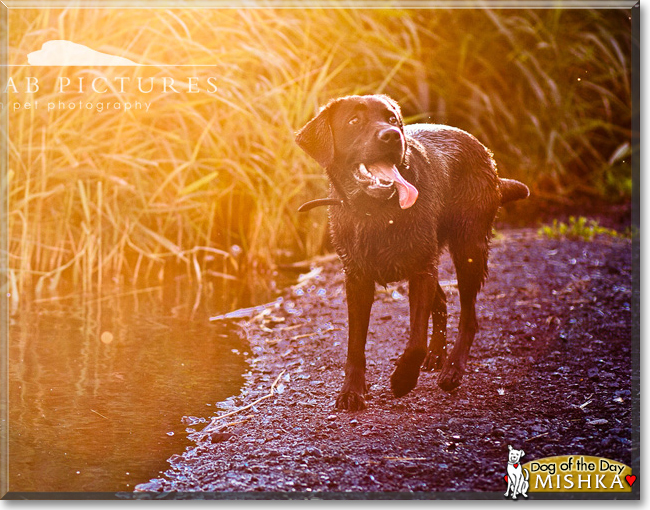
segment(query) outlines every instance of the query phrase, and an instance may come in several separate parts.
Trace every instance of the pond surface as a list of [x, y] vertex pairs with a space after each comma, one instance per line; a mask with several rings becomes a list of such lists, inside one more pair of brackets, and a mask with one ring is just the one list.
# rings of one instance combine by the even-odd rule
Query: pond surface
[[246, 361], [246, 345], [236, 332], [209, 322], [207, 316], [184, 318], [168, 308], [166, 313], [156, 293], [91, 302], [46, 302], [33, 305], [10, 318], [9, 334], [9, 491], [131, 491], [135, 485], [156, 477], [168, 467], [166, 459], [190, 445], [187, 435], [187, 424], [208, 418], [218, 411], [222, 402], [240, 392], [248, 365]]

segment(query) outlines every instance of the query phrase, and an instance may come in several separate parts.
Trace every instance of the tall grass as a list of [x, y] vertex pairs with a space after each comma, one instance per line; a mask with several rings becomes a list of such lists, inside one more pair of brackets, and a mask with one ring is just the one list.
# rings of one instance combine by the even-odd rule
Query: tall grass
[[[51, 39], [66, 39], [150, 66], [134, 68], [11, 68], [15, 83], [36, 75], [42, 88], [37, 94], [9, 91], [9, 237], [10, 285], [14, 301], [34, 291], [37, 299], [72, 284], [75, 292], [91, 293], [113, 285], [148, 285], [185, 275], [202, 291], [223, 283], [270, 281], [275, 263], [308, 257], [320, 251], [326, 228], [324, 211], [296, 215], [301, 202], [327, 193], [327, 182], [321, 170], [293, 144], [293, 135], [329, 98], [343, 94], [385, 92], [399, 100], [409, 121], [447, 122], [470, 131], [495, 151], [502, 174], [523, 179], [540, 196], [571, 198], [577, 191], [618, 201], [630, 198], [630, 23], [627, 11], [351, 10], [128, 10], [10, 10], [9, 51], [11, 64], [26, 64], [27, 54]], [[62, 100], [62, 94], [51, 91], [58, 76], [91, 79], [96, 76], [173, 77], [179, 82], [192, 75], [203, 85], [208, 76], [217, 76], [218, 92], [194, 94], [186, 89], [176, 94], [113, 89], [105, 94], [65, 92], [64, 102], [150, 101], [150, 111], [10, 110], [13, 102]]]

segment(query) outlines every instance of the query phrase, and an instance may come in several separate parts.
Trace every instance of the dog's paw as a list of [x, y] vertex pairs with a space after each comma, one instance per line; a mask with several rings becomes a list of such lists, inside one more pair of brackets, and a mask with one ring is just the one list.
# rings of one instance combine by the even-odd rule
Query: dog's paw
[[391, 375], [391, 386], [394, 396], [399, 398], [409, 393], [416, 386], [419, 375], [419, 371], [424, 357], [422, 353], [414, 352], [405, 352], [397, 362], [396, 367]]
[[438, 386], [445, 391], [449, 392], [458, 387], [461, 383], [464, 372], [464, 370], [455, 363], [445, 363], [439, 376], [438, 381]]
[[443, 350], [439, 352], [428, 351], [426, 356], [422, 365], [422, 370], [431, 371], [440, 369], [442, 367], [445, 360], [445, 351]]
[[365, 409], [366, 405], [364, 397], [360, 393], [352, 391], [346, 391], [340, 393], [337, 398], [336, 403], [336, 408], [338, 409], [350, 411], [359, 411]]

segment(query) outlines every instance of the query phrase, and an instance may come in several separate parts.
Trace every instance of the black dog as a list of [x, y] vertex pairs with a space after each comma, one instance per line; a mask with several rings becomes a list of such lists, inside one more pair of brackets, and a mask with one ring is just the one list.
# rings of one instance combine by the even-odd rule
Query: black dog
[[[338, 408], [356, 410], [365, 408], [365, 344], [376, 282], [382, 285], [405, 279], [409, 280], [410, 339], [391, 376], [391, 386], [395, 397], [403, 396], [415, 388], [421, 365], [426, 369], [442, 368], [437, 384], [448, 392], [460, 385], [477, 325], [475, 310], [476, 296], [487, 274], [488, 244], [494, 217], [501, 204], [529, 196], [528, 188], [523, 183], [498, 177], [492, 153], [471, 135], [459, 129], [441, 125], [423, 124], [404, 126], [398, 104], [385, 95], [346, 96], [333, 100], [320, 110], [319, 114], [299, 131], [296, 138], [298, 145], [325, 168], [331, 183], [331, 198], [306, 203], [301, 210], [328, 203], [333, 244], [345, 267], [349, 325], [348, 351], [343, 388], [336, 402]], [[437, 260], [444, 247], [448, 247], [456, 267], [461, 306], [459, 336], [451, 353], [446, 357], [446, 297], [438, 282]], [[427, 332], [430, 316], [433, 322], [433, 333], [427, 349]]]

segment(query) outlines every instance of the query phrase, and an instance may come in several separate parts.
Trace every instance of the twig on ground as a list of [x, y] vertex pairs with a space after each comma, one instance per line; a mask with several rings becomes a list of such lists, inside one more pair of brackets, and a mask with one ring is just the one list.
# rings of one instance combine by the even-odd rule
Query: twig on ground
[[279, 298], [274, 301], [262, 305], [246, 308], [239, 309], [219, 316], [210, 317], [208, 321], [218, 321], [236, 319], [243, 319], [256, 316], [264, 312], [268, 309], [274, 308], [278, 308], [282, 302], [282, 298]]
[[244, 418], [244, 419], [233, 422], [227, 423], [223, 425], [222, 424], [222, 428], [226, 429], [225, 428], [239, 424], [245, 423], [251, 419], [252, 417], [252, 415]]
[[531, 441], [538, 438], [543, 437], [549, 434], [547, 433], [549, 432], [545, 432], [545, 433], [540, 434], [536, 436], [526, 439], [525, 442]]
[[233, 415], [250, 408], [254, 406], [260, 402], [273, 396], [275, 387], [279, 381], [281, 377], [286, 371], [286, 369], [283, 369], [272, 384], [270, 390], [268, 394], [261, 397], [249, 404], [236, 410], [217, 417], [213, 417], [210, 422], [201, 432], [208, 433], [214, 431], [217, 422], [222, 419]]
[[331, 327], [327, 329], [322, 331], [315, 331], [310, 333], [297, 335], [292, 337], [291, 336], [291, 340], [296, 340], [309, 337], [320, 334], [325, 334], [334, 331], [338, 331], [342, 330], [342, 328], [336, 327]]
[[298, 278], [298, 283], [291, 287], [292, 290], [296, 290], [301, 288], [307, 285], [309, 281], [317, 277], [321, 274], [323, 268], [322, 266], [316, 267], [307, 273], [305, 274], [301, 274]]
[[583, 404], [579, 405], [572, 404], [572, 406], [580, 409], [584, 410], [585, 407], [592, 403], [592, 400], [593, 394], [592, 394], [588, 396], [586, 401]]
[[287, 331], [299, 328], [303, 326], [303, 324], [296, 324], [294, 325], [285, 327], [275, 328], [275, 331]]
[[429, 461], [434, 460], [434, 459], [426, 457], [399, 457], [386, 456], [382, 457], [386, 460], [397, 461]]
[[98, 412], [93, 409], [90, 409], [90, 411], [98, 415], [103, 418], [108, 420], [108, 418], [102, 414]]

